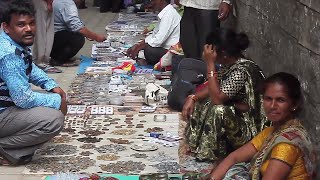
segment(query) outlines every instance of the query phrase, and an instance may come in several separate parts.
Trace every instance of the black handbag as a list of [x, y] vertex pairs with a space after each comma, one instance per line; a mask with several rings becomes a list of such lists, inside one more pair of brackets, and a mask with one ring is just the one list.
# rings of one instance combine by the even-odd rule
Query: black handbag
[[185, 102], [187, 96], [194, 93], [197, 86], [205, 82], [207, 69], [206, 63], [201, 60], [198, 60], [190, 58], [185, 58], [180, 61], [180, 62], [172, 79], [172, 85], [171, 89], [168, 94], [168, 103], [171, 108], [176, 110], [181, 111]]

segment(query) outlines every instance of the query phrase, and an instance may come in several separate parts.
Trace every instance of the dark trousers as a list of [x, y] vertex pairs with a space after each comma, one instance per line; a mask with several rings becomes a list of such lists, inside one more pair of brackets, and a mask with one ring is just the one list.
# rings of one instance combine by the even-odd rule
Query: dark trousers
[[123, 0], [102, 0], [98, 1], [100, 2], [100, 12], [105, 12], [110, 11], [111, 8], [112, 12], [120, 12], [120, 10], [121, 4]]
[[204, 10], [187, 7], [185, 7], [183, 15], [180, 24], [181, 29], [180, 36], [180, 42], [184, 52], [186, 58], [202, 59], [202, 55], [203, 47], [205, 44], [206, 38], [209, 33], [220, 26], [220, 23], [218, 19], [218, 10]]
[[152, 47], [149, 45], [147, 45], [144, 49], [144, 53], [146, 60], [149, 65], [154, 65], [160, 61], [161, 57], [165, 55], [166, 54], [168, 50], [161, 47]]
[[55, 62], [60, 63], [64, 63], [68, 61], [68, 60], [76, 55], [83, 46], [85, 42], [85, 37], [81, 34], [78, 32], [74, 32], [63, 30], [64, 31], [59, 31], [55, 33], [53, 47], [51, 53], [51, 57]]

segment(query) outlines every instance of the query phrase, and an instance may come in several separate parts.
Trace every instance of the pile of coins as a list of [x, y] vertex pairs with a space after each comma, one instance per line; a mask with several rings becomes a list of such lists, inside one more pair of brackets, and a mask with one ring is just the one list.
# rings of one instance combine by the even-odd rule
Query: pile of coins
[[98, 130], [84, 130], [86, 131], [81, 131], [78, 133], [83, 134], [87, 136], [98, 136], [102, 134], [104, 134], [106, 133]]
[[119, 173], [122, 174], [126, 174], [131, 173], [129, 174], [139, 173], [145, 169], [146, 165], [141, 162], [127, 161], [119, 161], [115, 163], [110, 163], [106, 165], [100, 165], [100, 168], [104, 171], [109, 172], [115, 174]]
[[63, 157], [43, 157], [39, 159], [33, 161], [29, 164], [25, 166], [32, 172], [35, 173], [42, 170], [46, 172], [51, 171], [55, 173], [60, 172], [78, 172], [86, 169], [91, 166], [95, 165], [95, 160], [90, 159], [89, 157], [71, 156], [67, 156]]
[[96, 147], [95, 144], [84, 144], [79, 147], [82, 149], [92, 149]]
[[84, 137], [82, 138], [78, 138], [77, 140], [81, 142], [88, 143], [95, 143], [99, 142], [104, 138], [90, 137]]
[[127, 150], [126, 146], [121, 145], [117, 144], [109, 144], [107, 145], [103, 145], [99, 147], [93, 148], [100, 153], [113, 153], [117, 154], [118, 152]]
[[44, 147], [41, 149], [37, 150], [36, 154], [39, 155], [66, 155], [75, 154], [77, 151], [77, 146], [68, 145], [64, 144], [58, 144], [56, 145], [52, 145]]
[[158, 172], [165, 173], [179, 173], [180, 171], [180, 165], [176, 162], [162, 162], [154, 165], [150, 165], [158, 169]]
[[121, 157], [114, 154], [105, 154], [103, 155], [97, 156], [98, 161], [99, 160], [110, 161], [114, 161], [119, 159]]
[[130, 144], [133, 143], [128, 140], [123, 139], [121, 138], [117, 139], [113, 138], [109, 138], [107, 139], [114, 143], [119, 144]]
[[118, 135], [132, 135], [136, 133], [136, 130], [126, 129], [118, 129], [120, 130], [115, 130], [111, 132], [111, 134]]

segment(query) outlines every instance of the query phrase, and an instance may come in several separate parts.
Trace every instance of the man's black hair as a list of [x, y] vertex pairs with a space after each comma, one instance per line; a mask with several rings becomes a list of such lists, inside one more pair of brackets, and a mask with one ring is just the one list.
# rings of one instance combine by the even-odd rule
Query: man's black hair
[[2, 15], [2, 22], [9, 24], [11, 20], [13, 14], [24, 15], [29, 15], [34, 17], [35, 15], [35, 9], [32, 2], [29, 0], [10, 0], [7, 5], [7, 6], [4, 10], [3, 14]]

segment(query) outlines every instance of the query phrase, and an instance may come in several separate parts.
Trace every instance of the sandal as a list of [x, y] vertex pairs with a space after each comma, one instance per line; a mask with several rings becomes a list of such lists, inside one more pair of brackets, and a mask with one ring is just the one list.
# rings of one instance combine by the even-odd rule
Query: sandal
[[68, 61], [63, 63], [61, 63], [54, 61], [50, 61], [50, 65], [54, 66], [69, 67], [78, 66], [80, 64], [80, 60], [76, 60], [72, 61]]
[[28, 155], [24, 156], [23, 155], [20, 159], [16, 159], [7, 154], [0, 146], [0, 166], [15, 166], [24, 165], [28, 163], [32, 160], [33, 154]]
[[4, 157], [0, 156], [0, 166], [10, 166], [11, 165], [8, 160], [7, 161]]
[[49, 74], [57, 73], [61, 73], [64, 72], [60, 69], [56, 67], [49, 65], [43, 64], [39, 65], [41, 64], [37, 65], [37, 66], [45, 72]]

